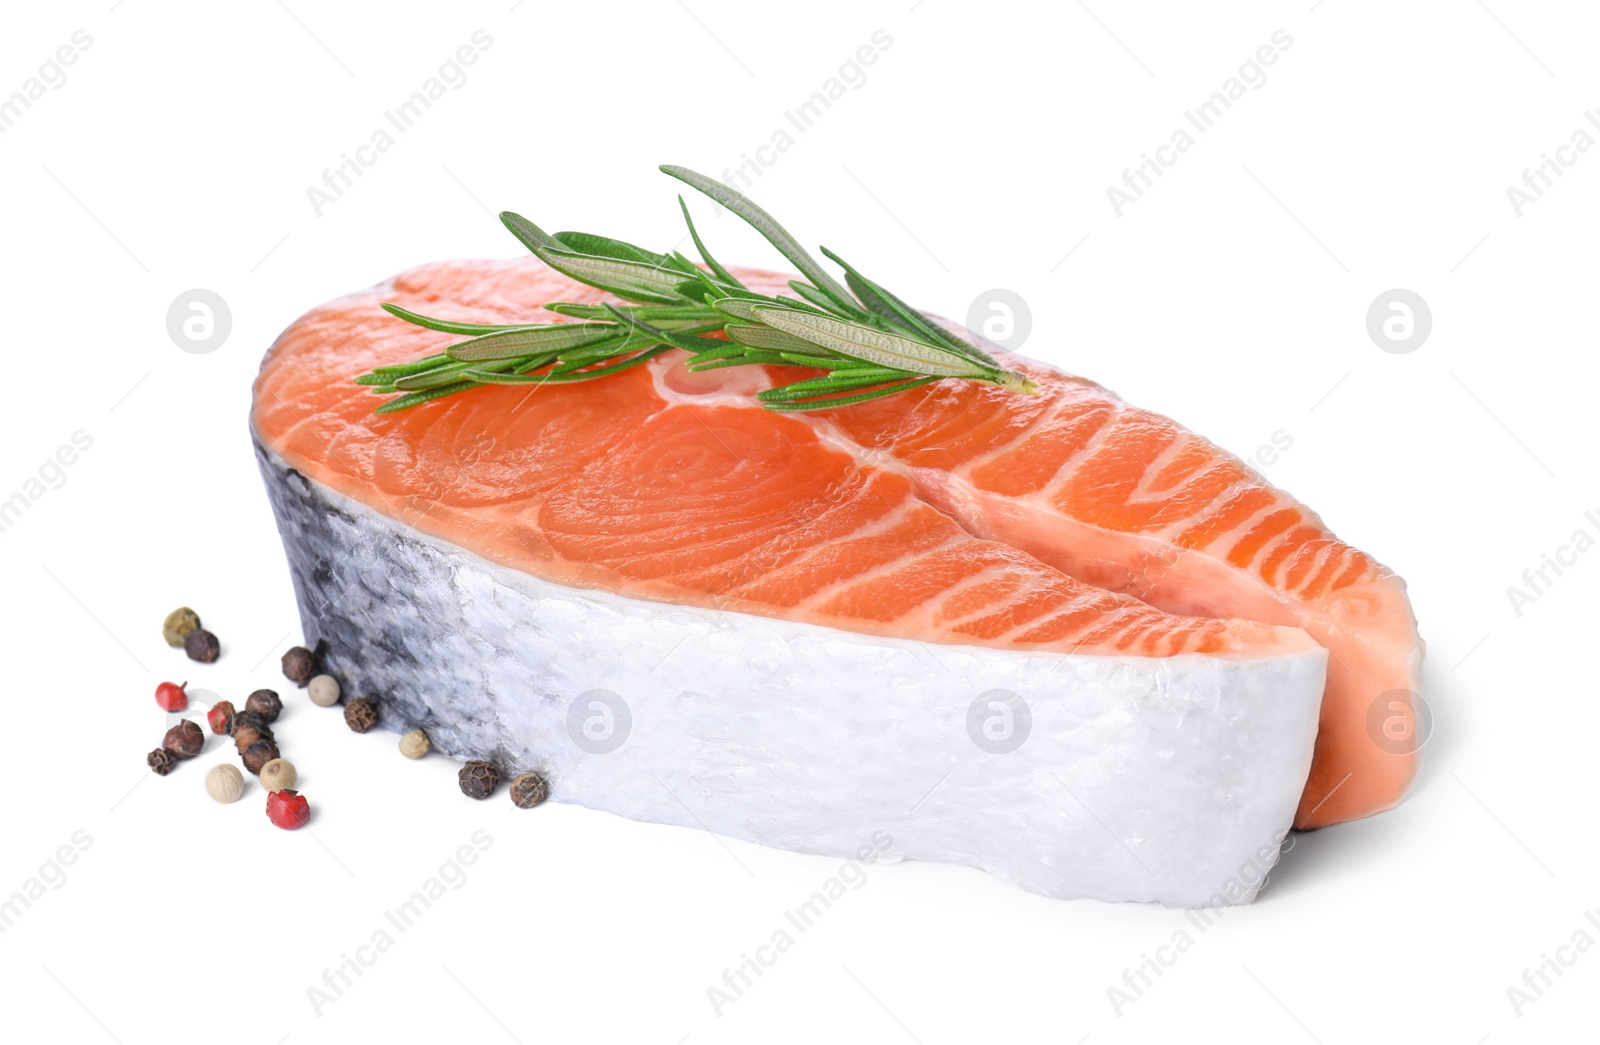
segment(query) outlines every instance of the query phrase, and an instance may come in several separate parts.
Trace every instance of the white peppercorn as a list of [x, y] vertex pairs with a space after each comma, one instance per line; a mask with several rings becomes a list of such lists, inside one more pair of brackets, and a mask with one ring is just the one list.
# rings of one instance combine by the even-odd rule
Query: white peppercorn
[[221, 803], [231, 803], [238, 800], [242, 795], [244, 784], [241, 772], [234, 765], [223, 763], [215, 766], [209, 771], [205, 779], [206, 790], [213, 799]]
[[279, 757], [266, 762], [261, 768], [259, 776], [263, 785], [268, 791], [275, 792], [294, 787], [297, 781], [297, 772], [293, 764], [283, 758]]
[[310, 681], [308, 687], [308, 695], [313, 704], [322, 707], [332, 707], [338, 703], [340, 696], [340, 687], [337, 681], [332, 676], [323, 674], [313, 677]]
[[406, 757], [410, 759], [420, 759], [428, 753], [431, 747], [431, 742], [426, 733], [420, 729], [416, 729], [403, 734], [399, 741], [399, 751]]

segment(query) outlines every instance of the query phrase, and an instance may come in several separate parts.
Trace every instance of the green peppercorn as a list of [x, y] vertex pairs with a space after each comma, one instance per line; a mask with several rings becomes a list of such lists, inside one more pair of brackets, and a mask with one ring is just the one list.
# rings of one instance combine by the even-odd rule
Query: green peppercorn
[[186, 638], [200, 626], [200, 617], [189, 607], [180, 607], [165, 617], [163, 625], [163, 636], [169, 647], [184, 648]]

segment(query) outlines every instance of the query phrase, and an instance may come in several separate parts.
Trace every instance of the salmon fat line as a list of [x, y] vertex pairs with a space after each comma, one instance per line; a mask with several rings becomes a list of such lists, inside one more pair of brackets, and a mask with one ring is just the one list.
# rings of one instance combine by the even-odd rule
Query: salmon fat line
[[501, 221], [539, 260], [573, 279], [622, 299], [623, 304], [554, 302], [543, 307], [572, 321], [537, 324], [476, 324], [429, 318], [388, 302], [382, 306], [393, 315], [427, 329], [466, 337], [438, 353], [409, 363], [379, 367], [355, 380], [380, 394], [395, 394], [376, 409], [379, 414], [401, 410], [483, 385], [537, 385], [591, 380], [623, 371], [677, 347], [691, 354], [686, 366], [696, 372], [743, 365], [796, 367], [827, 372], [756, 393], [767, 409], [792, 412], [841, 407], [913, 389], [946, 378], [988, 382], [1021, 394], [1038, 391], [1032, 380], [1002, 367], [989, 353], [931, 321], [823, 247], [821, 252], [845, 272], [842, 285], [766, 212], [735, 189], [685, 168], [667, 165], [660, 168], [737, 214], [765, 237], [809, 282], [794, 279], [788, 284], [798, 297], [752, 292], [713, 257], [702, 242], [681, 194], [678, 201], [704, 268], [681, 253], [659, 254], [620, 240], [581, 232], [548, 234], [515, 212], [502, 212]]

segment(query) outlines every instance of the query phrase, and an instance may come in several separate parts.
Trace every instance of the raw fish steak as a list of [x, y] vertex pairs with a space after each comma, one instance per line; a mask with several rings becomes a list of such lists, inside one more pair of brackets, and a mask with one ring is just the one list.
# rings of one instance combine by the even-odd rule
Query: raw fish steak
[[[1172, 614], [1104, 584], [1085, 564], [1117, 559], [1121, 543], [1161, 543], [1133, 526], [1093, 528], [1083, 506], [1030, 512], [1028, 497], [1094, 465], [1101, 447], [1128, 441], [1127, 467], [1148, 471], [1139, 432], [1072, 436], [1066, 416], [1077, 392], [1118, 402], [1096, 386], [1017, 360], [1046, 383], [1047, 395], [946, 398], [946, 381], [881, 403], [803, 416], [768, 413], [749, 396], [768, 380], [758, 367], [691, 375], [676, 351], [604, 380], [541, 388], [487, 387], [396, 414], [374, 415], [375, 397], [352, 380], [372, 367], [435, 351], [439, 337], [379, 312], [379, 301], [471, 322], [522, 320], [549, 300], [596, 301], [601, 295], [529, 260], [430, 264], [312, 311], [284, 332], [262, 365], [251, 417], [259, 458], [285, 543], [307, 638], [356, 693], [376, 697], [388, 728], [424, 728], [441, 751], [549, 776], [552, 799], [803, 851], [842, 854], [891, 838], [886, 856], [966, 863], [1048, 895], [1205, 905], [1253, 898], [1301, 802], [1316, 740], [1329, 652], [1283, 613], [1218, 615], [1232, 590], [1194, 562], [1224, 560], [1216, 542], [1189, 541], [1166, 576], [1217, 589], [1216, 604], [1192, 592], [1193, 615]], [[1241, 464], [1157, 417], [1178, 442], [1149, 477], [1104, 487], [1136, 506], [1184, 497], [1198, 475]], [[1009, 482], [998, 462], [1031, 438], [1041, 452], [1017, 455]], [[1013, 504], [1026, 525], [996, 525]]]

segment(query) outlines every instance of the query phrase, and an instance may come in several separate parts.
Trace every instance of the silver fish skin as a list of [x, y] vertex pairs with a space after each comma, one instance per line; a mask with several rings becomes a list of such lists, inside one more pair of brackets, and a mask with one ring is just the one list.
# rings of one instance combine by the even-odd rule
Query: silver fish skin
[[302, 475], [257, 442], [257, 457], [287, 554], [306, 641], [351, 695], [375, 697], [383, 727], [397, 731], [424, 728], [438, 751], [459, 759], [490, 759], [507, 775], [536, 769], [550, 779], [550, 799], [795, 851], [847, 857], [869, 847], [883, 860], [916, 859], [968, 865], [1043, 895], [1197, 907], [1250, 902], [1277, 858], [1309, 771], [1326, 666], [1325, 650], [1239, 659], [1198, 655], [1152, 658], [1025, 652], [878, 637], [742, 613], [655, 602], [555, 584], [485, 559], [367, 508]]

